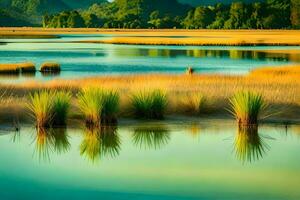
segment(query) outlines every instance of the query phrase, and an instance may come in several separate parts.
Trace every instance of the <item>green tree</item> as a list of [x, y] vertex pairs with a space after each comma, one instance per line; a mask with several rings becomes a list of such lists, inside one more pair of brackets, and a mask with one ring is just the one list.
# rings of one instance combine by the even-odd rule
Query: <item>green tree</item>
[[67, 22], [67, 27], [72, 28], [76, 28], [85, 27], [85, 23], [81, 15], [76, 11], [72, 11], [69, 16]]
[[295, 28], [300, 29], [300, 0], [291, 0], [291, 23], [293, 28]]
[[94, 28], [103, 26], [103, 22], [99, 19], [98, 18], [95, 14], [85, 14], [87, 15], [83, 16], [83, 18], [85, 22], [85, 27], [90, 28]]
[[246, 24], [245, 26], [248, 16], [248, 12], [247, 8], [245, 4], [241, 2], [231, 3], [230, 12], [229, 10], [230, 15], [229, 19], [225, 22], [224, 27], [226, 29], [234, 29], [247, 28]]

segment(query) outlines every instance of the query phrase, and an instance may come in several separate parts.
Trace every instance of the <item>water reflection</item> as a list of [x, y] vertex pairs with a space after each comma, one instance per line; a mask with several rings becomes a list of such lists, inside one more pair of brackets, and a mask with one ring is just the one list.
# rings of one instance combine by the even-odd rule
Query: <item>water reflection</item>
[[162, 126], [158, 126], [154, 127], [140, 127], [135, 129], [133, 135], [133, 144], [141, 148], [150, 149], [159, 149], [168, 144], [169, 141], [171, 137], [170, 138], [170, 133], [168, 129], [166, 127]]
[[254, 125], [255, 126], [239, 126], [238, 131], [235, 138], [235, 150], [237, 159], [244, 163], [247, 162], [251, 163], [257, 161], [263, 157], [267, 150], [269, 150], [269, 146], [266, 143], [263, 137], [261, 137], [258, 133], [258, 126]]
[[121, 143], [120, 138], [117, 132], [117, 127], [115, 126], [102, 126], [99, 128], [94, 128], [86, 127], [84, 131], [84, 137], [81, 143], [80, 148], [80, 155], [84, 156], [91, 161], [94, 162], [101, 159], [101, 158], [106, 156], [115, 157], [119, 154], [120, 150], [120, 147]]
[[59, 76], [61, 72], [59, 71], [55, 71], [57, 72], [51, 71], [53, 72], [41, 72], [42, 76], [46, 77]]
[[64, 128], [57, 128], [53, 129], [53, 128], [48, 129], [42, 128], [38, 128], [35, 130], [37, 130], [34, 141], [35, 141], [35, 152], [38, 156], [39, 160], [50, 161], [50, 156], [52, 152], [56, 152], [58, 154], [64, 153], [69, 151], [70, 147], [70, 142], [69, 144], [68, 136], [66, 133], [66, 129]]
[[184, 56], [188, 57], [203, 58], [219, 58], [242, 59], [248, 59], [264, 61], [289, 61], [300, 62], [300, 51], [293, 52], [285, 51], [281, 51], [277, 52], [275, 51], [253, 50], [227, 49], [223, 50], [215, 49], [164, 49], [156, 48], [158, 49], [150, 48], [149, 49], [143, 48], [130, 48], [125, 51], [116, 51], [114, 56], [127, 57], [143, 56], [152, 57], [167, 57], [174, 58]]

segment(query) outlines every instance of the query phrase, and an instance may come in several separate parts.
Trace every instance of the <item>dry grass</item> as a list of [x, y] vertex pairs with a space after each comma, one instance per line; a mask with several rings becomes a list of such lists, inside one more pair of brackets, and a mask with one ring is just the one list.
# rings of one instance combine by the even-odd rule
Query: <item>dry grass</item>
[[174, 38], [148, 37], [147, 38], [141, 37], [115, 37], [111, 39], [107, 40], [99, 41], [88, 41], [92, 43], [97, 43], [97, 42], [101, 43], [112, 44], [121, 44], [144, 45], [177, 45], [181, 46], [185, 45], [198, 46], [247, 46], [266, 45], [271, 46], [275, 45], [286, 46], [296, 46], [300, 45], [299, 36], [295, 36], [288, 38], [282, 37], [278, 38], [274, 38], [269, 36], [267, 38], [263, 38], [263, 36], [259, 35], [255, 35], [255, 37], [251, 35], [245, 36], [233, 36], [223, 37], [211, 36], [210, 38], [206, 38], [209, 37], [205, 35], [197, 37], [178, 38]]
[[[9, 91], [9, 94], [14, 94], [14, 100], [11, 104], [18, 108], [23, 108], [23, 96], [31, 92], [43, 89], [60, 89], [68, 90], [76, 94], [83, 87], [92, 85], [96, 85], [104, 89], [112, 89], [120, 91], [120, 104], [121, 110], [126, 110], [126, 106], [130, 105], [130, 95], [138, 90], [149, 89], [160, 89], [166, 92], [169, 101], [167, 110], [167, 114], [178, 114], [178, 105], [189, 105], [189, 102], [183, 103], [187, 98], [181, 98], [182, 96], [200, 94], [204, 96], [210, 107], [210, 113], [223, 114], [228, 112], [224, 109], [229, 107], [229, 103], [228, 99], [233, 96], [236, 92], [245, 90], [255, 92], [262, 94], [266, 102], [272, 106], [277, 112], [281, 111], [280, 119], [284, 118], [289, 120], [296, 119], [300, 120], [299, 116], [300, 108], [300, 75], [298, 72], [298, 66], [292, 67], [280, 67], [271, 69], [267, 68], [254, 71], [248, 75], [243, 76], [215, 75], [203, 75], [199, 74], [189, 75], [170, 75], [158, 74], [118, 76], [94, 77], [72, 80], [63, 80], [59, 79], [47, 82], [42, 82], [32, 81], [19, 84], [0, 84], [0, 91]], [[5, 112], [3, 108], [0, 113]]]
[[[114, 29], [74, 28], [55, 29], [51, 28], [47, 29], [41, 28], [32, 28], [28, 27], [26, 28], [0, 28], [0, 37], [50, 37], [59, 34], [112, 34], [118, 36], [110, 40], [106, 40], [105, 43], [126, 44], [173, 45], [300, 45], [299, 37], [300, 31], [296, 30], [187, 30], [161, 29], [155, 30], [151, 29]], [[101, 42], [99, 41], [89, 41], [92, 42]], [[146, 38], [139, 36], [147, 36]], [[162, 36], [164, 38], [158, 38]], [[133, 37], [128, 37], [129, 35]]]
[[0, 64], [0, 74], [11, 74], [28, 73], [34, 73], [36, 71], [35, 66], [33, 63], [7, 63], [5, 64]]

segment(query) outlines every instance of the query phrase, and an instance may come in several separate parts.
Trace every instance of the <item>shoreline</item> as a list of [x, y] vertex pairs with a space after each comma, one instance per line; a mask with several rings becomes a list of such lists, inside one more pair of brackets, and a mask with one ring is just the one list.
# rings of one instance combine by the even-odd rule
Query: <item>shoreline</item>
[[[71, 119], [79, 119], [81, 118], [76, 107], [76, 95], [82, 88], [93, 85], [106, 89], [119, 91], [120, 95], [120, 108], [119, 119], [133, 119], [128, 112], [130, 104], [130, 96], [136, 92], [147, 89], [148, 90], [159, 89], [165, 92], [168, 98], [168, 107], [166, 111], [166, 118], [182, 118], [211, 119], [233, 119], [228, 110], [228, 99], [237, 92], [242, 91], [254, 91], [262, 94], [269, 105], [271, 117], [267, 119], [262, 120], [262, 122], [282, 123], [300, 123], [300, 66], [268, 68], [268, 67], [254, 70], [247, 75], [206, 75], [202, 74], [182, 75], [153, 74], [94, 77], [71, 80], [55, 79], [48, 82], [30, 81], [22, 82], [21, 84], [5, 83], [0, 84], [1, 99], [0, 120], [12, 123], [15, 118], [21, 122], [29, 121], [26, 109], [26, 102], [28, 102], [28, 95], [33, 92], [46, 89], [53, 90], [64, 90], [71, 91], [73, 95], [72, 102], [72, 112]], [[195, 113], [193, 109], [189, 110], [189, 100], [199, 97], [199, 95], [205, 97], [205, 106], [200, 113]]]
[[59, 34], [99, 34], [108, 36], [113, 35], [112, 39], [102, 41], [100, 40], [83, 41], [81, 42], [114, 44], [153, 45], [175, 45], [198, 46], [275, 46], [300, 46], [300, 30], [209, 30], [205, 29], [201, 30], [167, 29], [117, 29], [73, 28], [58, 29], [50, 28], [45, 29], [43, 28], [26, 28], [0, 28], [0, 39], [11, 38], [28, 38], [32, 39], [37, 38], [57, 38]]

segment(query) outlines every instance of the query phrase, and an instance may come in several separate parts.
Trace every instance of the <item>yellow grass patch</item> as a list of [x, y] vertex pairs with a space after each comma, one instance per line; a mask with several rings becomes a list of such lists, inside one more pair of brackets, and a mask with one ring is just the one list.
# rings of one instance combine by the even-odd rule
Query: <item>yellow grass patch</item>
[[35, 66], [33, 63], [27, 62], [29, 63], [12, 63], [0, 64], [0, 73], [5, 74], [12, 74], [21, 73], [34, 72], [36, 71]]
[[[47, 37], [54, 36], [58, 34], [112, 34], [116, 36], [112, 39], [101, 41], [88, 41], [91, 42], [99, 42], [121, 44], [170, 45], [300, 45], [299, 38], [300, 32], [299, 30], [188, 30], [182, 29], [178, 30], [170, 29], [108, 29], [82, 28], [63, 28], [59, 29], [49, 28], [32, 28], [28, 27], [26, 28], [0, 28], [0, 37], [14, 36], [15, 37]], [[132, 36], [134, 37], [128, 37], [128, 35]], [[140, 37], [142, 36], [148, 36], [146, 37]]]
[[[200, 105], [197, 99], [185, 98], [197, 95], [201, 95], [205, 98], [207, 103], [205, 107], [209, 112], [216, 113], [228, 113], [224, 108], [229, 108], [229, 100], [236, 92], [243, 91], [251, 91], [261, 93], [267, 103], [276, 108], [275, 112], [279, 112], [289, 119], [299, 118], [300, 86], [300, 74], [298, 73], [299, 67], [289, 67], [267, 68], [254, 70], [248, 75], [207, 75], [203, 74], [185, 75], [150, 74], [144, 75], [134, 75], [112, 76], [92, 77], [73, 80], [68, 80], [58, 79], [46, 82], [33, 81], [29, 81], [18, 84], [0, 84], [0, 91], [8, 91], [15, 96], [15, 101], [11, 104], [21, 104], [25, 102], [17, 100], [22, 98], [30, 92], [43, 89], [62, 89], [69, 90], [76, 94], [81, 88], [91, 86], [98, 86], [104, 89], [111, 89], [119, 91], [120, 95], [120, 106], [122, 111], [126, 111], [126, 107], [130, 105], [130, 95], [141, 90], [148, 89], [159, 89], [164, 91], [167, 95], [169, 103], [168, 102], [167, 114], [178, 114], [178, 110], [186, 110], [190, 108], [179, 108], [179, 106], [187, 105], [191, 105], [191, 101], [195, 102]], [[199, 108], [194, 106], [192, 109]]]

